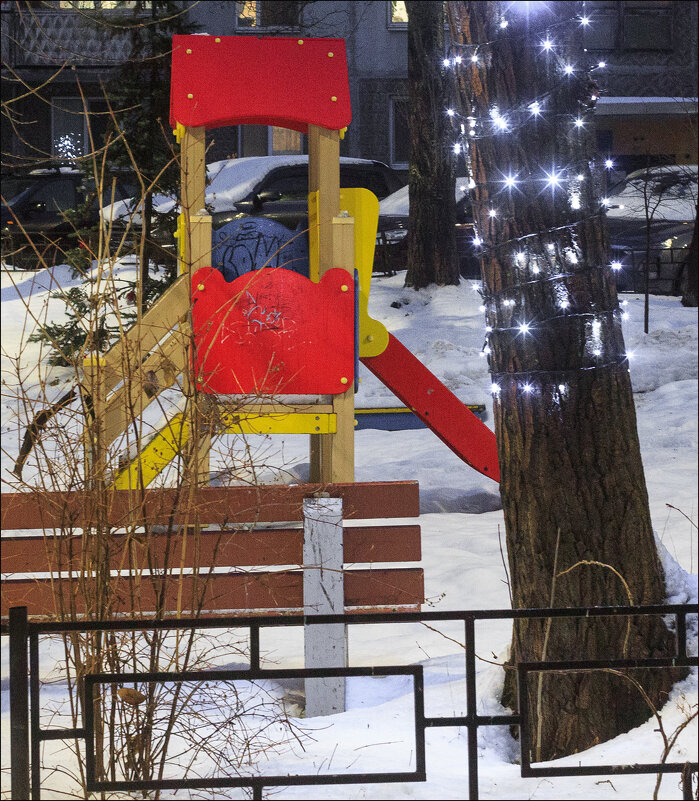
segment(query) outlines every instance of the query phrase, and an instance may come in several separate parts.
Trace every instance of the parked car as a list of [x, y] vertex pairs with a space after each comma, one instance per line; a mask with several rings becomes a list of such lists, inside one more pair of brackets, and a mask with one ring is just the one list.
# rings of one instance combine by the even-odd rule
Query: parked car
[[[28, 234], [48, 265], [59, 261], [63, 251], [79, 246], [79, 237], [75, 229], [97, 228], [100, 218], [100, 205], [94, 178], [73, 167], [57, 165], [30, 171], [17, 171], [4, 174], [2, 178], [2, 203], [0, 207], [0, 226], [2, 233], [2, 258], [17, 268], [36, 269], [42, 266], [27, 238]], [[116, 179], [115, 189], [117, 201], [134, 194], [134, 183], [126, 173], [113, 174]]]
[[[409, 187], [405, 186], [380, 202], [379, 228], [374, 271], [394, 272], [407, 268], [407, 239], [409, 216]], [[473, 220], [468, 192], [469, 177], [459, 176], [456, 180], [455, 189], [456, 211], [456, 239], [460, 273], [463, 277], [474, 278], [480, 277], [480, 263], [473, 245], [474, 231]]]
[[[247, 271], [265, 266], [285, 266], [302, 273], [308, 273], [307, 197], [308, 193], [308, 156], [267, 156], [225, 160], [207, 165], [206, 206], [212, 215], [213, 235], [212, 265], [220, 269], [229, 281]], [[367, 188], [381, 200], [403, 184], [397, 172], [381, 162], [341, 157], [340, 162], [340, 184], [342, 188]], [[130, 215], [133, 224], [140, 225], [140, 216], [132, 199], [115, 206], [111, 214], [121, 221]], [[174, 199], [161, 196], [154, 198], [155, 214], [171, 212], [176, 206]], [[157, 222], [153, 229], [158, 236]], [[110, 215], [105, 211], [105, 220]]]
[[645, 275], [647, 269], [650, 290], [656, 293], [679, 293], [679, 280], [695, 223], [698, 192], [698, 173], [696, 165], [669, 165], [639, 170], [631, 173], [615, 188], [607, 199], [607, 218], [612, 251], [612, 260], [620, 262], [621, 268], [617, 274], [617, 289], [641, 292], [645, 285]]

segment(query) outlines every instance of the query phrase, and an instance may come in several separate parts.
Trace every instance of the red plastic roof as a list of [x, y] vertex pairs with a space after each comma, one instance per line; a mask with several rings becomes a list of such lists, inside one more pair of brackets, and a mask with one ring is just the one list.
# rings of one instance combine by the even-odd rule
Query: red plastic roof
[[345, 127], [352, 121], [345, 44], [343, 39], [191, 35], [175, 35], [173, 39], [170, 121], [173, 128], [178, 122], [189, 127], [213, 127], [237, 124], [277, 125], [307, 133], [309, 123], [336, 131]]

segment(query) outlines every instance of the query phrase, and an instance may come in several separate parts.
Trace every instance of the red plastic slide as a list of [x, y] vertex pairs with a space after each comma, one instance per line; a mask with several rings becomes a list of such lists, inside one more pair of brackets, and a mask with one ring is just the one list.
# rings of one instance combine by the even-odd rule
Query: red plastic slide
[[454, 452], [464, 461], [476, 470], [499, 483], [499, 468], [495, 435], [397, 339], [389, 333], [388, 348], [378, 356], [360, 358], [362, 362]]

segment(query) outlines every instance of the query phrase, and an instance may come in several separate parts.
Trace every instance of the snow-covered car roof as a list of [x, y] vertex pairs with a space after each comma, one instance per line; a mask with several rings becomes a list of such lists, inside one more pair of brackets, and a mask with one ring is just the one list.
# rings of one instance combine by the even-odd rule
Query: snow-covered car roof
[[690, 222], [696, 217], [698, 165], [669, 165], [638, 170], [629, 174], [615, 192], [608, 199], [607, 216], [614, 219], [645, 220], [647, 215], [650, 220]]
[[[406, 185], [382, 200], [379, 204], [379, 211], [380, 215], [393, 216], [409, 216], [409, 185]], [[466, 176], [460, 176], [456, 177], [455, 194], [456, 203], [460, 201], [468, 191], [469, 178]]]
[[[254, 188], [269, 172], [283, 166], [308, 165], [308, 155], [281, 155], [279, 156], [257, 156], [217, 161], [207, 165], [207, 175], [206, 202], [213, 207], [214, 212], [229, 210], [233, 204], [246, 198]], [[162, 195], [155, 195], [153, 201], [154, 212], [167, 213], [177, 205], [175, 199]], [[112, 215], [116, 219], [129, 215], [134, 203], [134, 198], [114, 204]], [[372, 160], [346, 157], [340, 157], [340, 163], [344, 165], [371, 165], [377, 163]], [[102, 211], [103, 219], [109, 220], [108, 210], [106, 206]], [[135, 223], [140, 223], [140, 215], [136, 214], [132, 217]]]

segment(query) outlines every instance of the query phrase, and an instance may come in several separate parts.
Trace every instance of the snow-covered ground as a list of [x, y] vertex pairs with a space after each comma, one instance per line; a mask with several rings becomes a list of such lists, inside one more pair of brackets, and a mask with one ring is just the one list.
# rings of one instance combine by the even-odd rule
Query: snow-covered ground
[[[642, 451], [653, 520], [668, 579], [668, 601], [697, 601], [697, 552], [696, 529], [697, 511], [697, 310], [683, 308], [676, 297], [651, 297], [649, 335], [642, 334], [643, 297], [627, 294], [629, 317], [625, 330], [627, 349], [635, 353], [631, 366]], [[417, 479], [420, 483], [422, 543], [427, 609], [444, 610], [506, 608], [509, 604], [498, 536], [505, 531], [497, 486], [465, 465], [428, 430], [393, 432], [365, 430], [356, 433], [357, 481]], [[254, 771], [309, 774], [415, 770], [411, 679], [406, 677], [349, 679], [346, 713], [334, 717], [296, 721], [306, 734], [293, 750], [269, 754], [269, 764], [256, 764]], [[374, 279], [369, 312], [383, 323], [465, 402], [485, 403], [492, 422], [487, 365], [481, 355], [483, 324], [479, 297], [468, 281], [457, 287], [404, 290], [401, 276]], [[463, 631], [459, 624], [436, 625], [434, 631], [420, 625], [353, 626], [349, 636], [350, 661], [356, 666], [420, 663], [425, 669], [427, 715], [465, 714]], [[518, 745], [505, 726], [479, 729], [480, 797], [514, 799], [652, 798], [655, 776], [523, 779], [519, 777]], [[62, 317], [61, 301], [46, 300], [53, 283], [71, 284], [66, 267], [47, 273], [2, 273], [3, 436], [2, 477], [7, 478], [19, 446], [17, 405], [12, 396], [16, 380], [12, 358], [21, 353], [21, 373], [32, 382], [40, 345], [27, 343], [26, 303], [38, 315], [43, 308], [54, 321]], [[276, 798], [435, 799], [468, 797], [466, 731], [457, 727], [427, 730], [427, 783], [365, 784], [280, 788], [271, 795]], [[482, 714], [503, 713], [498, 700], [504, 671], [492, 663], [504, 659], [510, 636], [508, 623], [487, 621], [476, 626], [478, 710]], [[629, 733], [560, 762], [571, 764], [658, 762], [663, 742], [653, 719]], [[263, 474], [271, 480], [306, 478], [308, 466], [307, 438], [263, 439], [255, 446], [276, 469]], [[261, 638], [266, 667], [291, 668], [303, 666], [302, 632], [269, 630]], [[676, 687], [662, 714], [664, 729], [671, 734], [697, 704], [697, 672]], [[2, 797], [9, 797], [8, 648], [2, 639]], [[390, 392], [364, 369], [357, 406], [391, 406], [396, 402]], [[668, 761], [697, 759], [697, 719], [680, 736]], [[64, 797], [71, 784], [62, 772], [45, 773], [45, 798]], [[681, 798], [677, 775], [664, 777], [659, 798]], [[47, 742], [44, 762], [67, 760], [60, 743]], [[42, 690], [46, 710], [63, 693], [60, 682]], [[42, 651], [42, 670], [49, 672], [56, 655], [48, 643]], [[269, 682], [267, 690], [276, 699], [293, 689], [281, 682]], [[67, 370], [58, 368], [50, 375], [59, 381], [49, 392], [63, 393]], [[219, 666], [242, 666], [240, 659], [225, 653], [216, 660]], [[690, 626], [691, 647], [697, 652], [697, 619]], [[196, 797], [225, 797], [220, 791]], [[245, 797], [240, 791], [231, 791], [229, 797]]]

